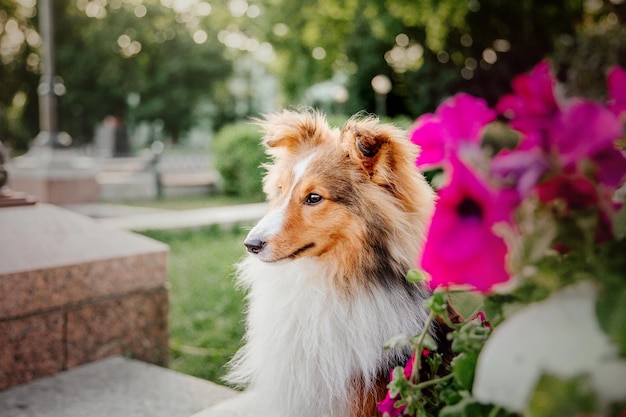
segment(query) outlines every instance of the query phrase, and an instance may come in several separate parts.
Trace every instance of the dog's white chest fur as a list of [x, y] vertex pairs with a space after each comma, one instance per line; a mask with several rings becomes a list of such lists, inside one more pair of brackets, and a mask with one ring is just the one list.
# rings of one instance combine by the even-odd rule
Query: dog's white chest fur
[[253, 257], [248, 257], [240, 265], [239, 282], [248, 292], [248, 315], [245, 345], [233, 360], [229, 381], [247, 387], [250, 395], [254, 396], [252, 406], [271, 410], [276, 415], [308, 417], [343, 416], [347, 411], [351, 383], [355, 377], [363, 377], [366, 381], [375, 377], [397, 353], [383, 350], [383, 345], [393, 335], [399, 333], [417, 334], [424, 327], [425, 313], [415, 307], [415, 301], [398, 293], [371, 285], [356, 289], [348, 294], [338, 291], [332, 277], [333, 272], [313, 257], [272, 264], [264, 263]]

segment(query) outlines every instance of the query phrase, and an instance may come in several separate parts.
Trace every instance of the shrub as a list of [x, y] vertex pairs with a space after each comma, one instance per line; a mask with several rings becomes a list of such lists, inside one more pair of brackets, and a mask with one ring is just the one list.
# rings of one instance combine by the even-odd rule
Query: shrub
[[247, 122], [240, 122], [225, 126], [218, 132], [213, 142], [213, 148], [216, 166], [222, 178], [222, 186], [225, 194], [248, 197], [256, 199], [263, 199], [262, 185], [263, 169], [261, 165], [268, 161], [261, 143], [262, 133], [259, 127]]

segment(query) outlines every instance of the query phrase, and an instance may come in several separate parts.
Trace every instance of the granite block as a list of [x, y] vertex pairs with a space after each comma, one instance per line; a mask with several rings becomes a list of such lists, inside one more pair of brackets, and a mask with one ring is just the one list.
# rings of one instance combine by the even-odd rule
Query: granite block
[[125, 294], [142, 290], [149, 290], [162, 287], [167, 280], [167, 252], [157, 252], [58, 267], [0, 275], [0, 319], [19, 316], [46, 311], [99, 298]]
[[54, 204], [65, 204], [92, 203], [98, 201], [100, 194], [100, 187], [95, 176], [80, 178], [52, 178], [41, 176], [28, 176], [12, 175], [9, 179], [9, 186], [13, 189], [29, 193], [34, 196], [40, 202]]
[[165, 364], [168, 356], [168, 334], [167, 245], [139, 235], [106, 227], [89, 218], [58, 207], [38, 203], [34, 207], [0, 208], [0, 226], [3, 242], [0, 246], [0, 390], [88, 362], [116, 354], [126, 355], [157, 364]]
[[58, 267], [149, 253], [169, 251], [167, 245], [140, 235], [106, 226], [95, 220], [59, 207], [45, 204], [38, 204], [28, 207], [4, 208], [0, 212], [0, 229], [5, 240], [0, 248], [0, 275]]
[[65, 318], [63, 313], [55, 313], [53, 314], [41, 315], [6, 321], [0, 321], [0, 390], [38, 378], [57, 373], [64, 369], [66, 351], [64, 343], [64, 336]]
[[0, 214], [0, 229], [5, 240], [0, 248], [0, 318], [11, 318], [44, 311], [105, 296], [161, 287], [167, 280], [167, 245], [139, 235], [106, 227], [87, 217], [53, 206], [38, 204], [30, 207], [3, 208]]
[[67, 315], [67, 368], [72, 367], [114, 355], [126, 356], [160, 365], [167, 365], [168, 355], [168, 290], [164, 287], [160, 289], [128, 295], [124, 297], [110, 299], [95, 303], [91, 303], [69, 311]]

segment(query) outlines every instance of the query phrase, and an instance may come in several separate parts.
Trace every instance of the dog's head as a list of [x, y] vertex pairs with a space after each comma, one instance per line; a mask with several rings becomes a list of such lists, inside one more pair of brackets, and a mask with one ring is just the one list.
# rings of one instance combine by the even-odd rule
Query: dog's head
[[267, 166], [264, 188], [270, 203], [270, 211], [250, 232], [245, 241], [248, 251], [266, 262], [274, 262], [308, 256], [333, 256], [348, 264], [358, 262], [366, 246], [373, 249], [386, 243], [367, 244], [397, 235], [396, 228], [408, 228], [407, 233], [416, 230], [414, 250], [418, 248], [424, 226], [431, 214], [433, 202], [432, 191], [414, 165], [416, 150], [402, 131], [391, 125], [381, 124], [373, 117], [353, 117], [339, 130], [330, 128], [322, 114], [315, 112], [300, 113], [284, 111], [268, 116], [259, 122], [265, 133], [263, 142], [273, 162]]

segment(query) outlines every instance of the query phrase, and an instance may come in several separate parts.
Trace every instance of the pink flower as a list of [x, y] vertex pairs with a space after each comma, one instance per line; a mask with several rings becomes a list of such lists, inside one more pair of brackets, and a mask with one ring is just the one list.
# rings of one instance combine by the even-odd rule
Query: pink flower
[[564, 201], [568, 209], [573, 210], [581, 210], [598, 205], [598, 195], [596, 190], [594, 184], [584, 177], [580, 176], [559, 176], [536, 185], [537, 194], [540, 200], [545, 203], [560, 199]]
[[602, 106], [593, 102], [581, 100], [575, 102], [559, 114], [551, 129], [550, 140], [553, 148], [565, 172], [569, 172], [585, 169], [580, 163], [587, 164], [591, 161], [597, 173], [597, 179], [602, 183], [612, 188], [618, 187], [626, 175], [626, 159], [621, 151], [616, 148], [615, 143], [624, 133], [624, 127], [621, 121], [612, 113]]
[[508, 281], [509, 277], [505, 264], [507, 248], [502, 238], [494, 234], [493, 228], [496, 223], [512, 221], [512, 210], [518, 202], [517, 193], [510, 190], [499, 190], [492, 187], [476, 175], [457, 158], [453, 157], [451, 161], [452, 167], [452, 176], [448, 185], [438, 191], [438, 204], [431, 223], [420, 263], [422, 268], [431, 275], [431, 288], [446, 287], [456, 284], [467, 284], [480, 291], [486, 293], [496, 284]]
[[527, 135], [525, 141], [529, 142], [523, 147], [531, 147], [537, 145], [542, 145], [543, 136], [541, 133], [551, 125], [553, 117], [557, 113], [558, 108], [553, 89], [556, 82], [551, 73], [551, 68], [548, 61], [543, 61], [538, 64], [527, 74], [517, 76], [512, 83], [513, 93], [503, 96], [496, 106], [496, 110], [511, 120], [510, 125], [514, 128]]
[[516, 188], [522, 198], [527, 196], [532, 190], [540, 179], [550, 168], [550, 161], [548, 155], [538, 147], [534, 147], [529, 149], [513, 150], [512, 151], [504, 150], [499, 153], [491, 159], [490, 173], [506, 184]]
[[618, 66], [614, 66], [609, 71], [607, 78], [608, 93], [610, 99], [608, 105], [609, 108], [616, 116], [626, 112], [626, 69]]
[[[397, 417], [402, 416], [405, 409], [406, 409], [406, 405], [401, 406], [396, 408], [395, 403], [400, 399], [399, 395], [392, 398], [388, 389], [387, 392], [386, 397], [381, 401], [377, 403], [377, 407], [381, 414], [385, 417]], [[415, 361], [415, 357], [416, 353], [414, 351], [412, 356], [405, 365], [404, 370], [404, 375], [407, 380], [410, 379], [413, 370], [413, 366]], [[393, 380], [393, 370], [391, 373], [390, 380]]]
[[444, 101], [438, 108], [435, 114], [425, 114], [418, 118], [411, 134], [411, 141], [422, 148], [416, 164], [420, 167], [439, 165], [445, 163], [451, 154], [456, 152], [464, 143], [476, 146], [480, 144], [482, 129], [489, 123], [495, 119], [496, 113], [488, 107], [485, 101], [464, 93], [460, 93]]
[[[620, 204], [614, 204], [611, 197], [613, 193], [607, 192], [607, 188], [600, 186], [598, 189], [595, 184], [585, 177], [581, 175], [561, 175], [542, 182], [536, 186], [537, 194], [541, 202], [548, 203], [557, 200], [562, 200], [565, 204], [566, 211], [564, 216], [571, 216], [571, 211], [584, 210], [593, 207], [597, 207], [597, 223], [595, 229], [595, 240], [598, 244], [612, 239], [614, 235], [611, 219], [613, 212], [620, 208]], [[567, 247], [567, 242], [558, 243], [562, 247]]]
[[624, 133], [624, 125], [613, 113], [597, 103], [585, 100], [570, 101], [564, 109], [555, 111], [549, 118], [541, 121], [541, 131], [530, 132], [518, 148], [512, 151], [503, 151], [492, 159], [491, 173], [505, 182], [516, 187], [522, 197], [528, 195], [538, 181], [547, 173], [557, 174], [578, 172], [587, 175], [605, 185], [614, 189], [620, 185], [626, 176], [626, 159], [623, 153], [616, 148], [615, 143]]

